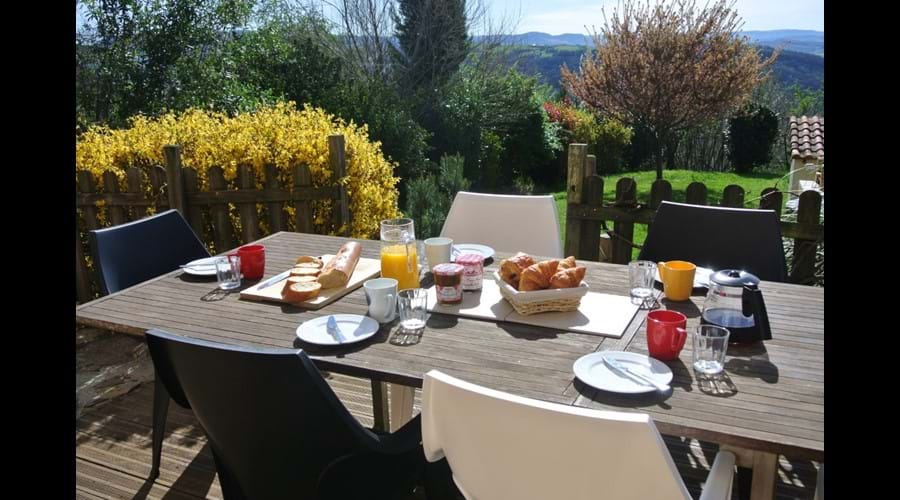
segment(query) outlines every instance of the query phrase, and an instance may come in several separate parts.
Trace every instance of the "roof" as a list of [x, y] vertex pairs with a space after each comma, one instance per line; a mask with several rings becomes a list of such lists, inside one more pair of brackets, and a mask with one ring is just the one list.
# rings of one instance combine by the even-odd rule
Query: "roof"
[[824, 117], [814, 116], [810, 117], [804, 116], [799, 117], [791, 116], [790, 121], [791, 149], [791, 159], [811, 160], [824, 161]]

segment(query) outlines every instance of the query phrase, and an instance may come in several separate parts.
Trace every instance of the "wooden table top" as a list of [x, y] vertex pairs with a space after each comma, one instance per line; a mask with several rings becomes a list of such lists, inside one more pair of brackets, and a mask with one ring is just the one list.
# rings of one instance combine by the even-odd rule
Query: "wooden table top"
[[[523, 396], [578, 406], [650, 413], [661, 432], [824, 461], [824, 289], [767, 282], [761, 283], [774, 336], [761, 347], [729, 347], [725, 383], [700, 385], [690, 369], [690, 338], [678, 361], [667, 363], [675, 373], [671, 395], [618, 396], [595, 390], [575, 379], [571, 366], [580, 356], [600, 350], [625, 350], [647, 354], [643, 310], [637, 314], [621, 339], [560, 331], [528, 325], [470, 319], [432, 313], [418, 342], [405, 346], [394, 342], [399, 329], [397, 321], [382, 326], [377, 335], [357, 344], [328, 348], [308, 345], [296, 339], [296, 326], [318, 316], [343, 313], [366, 314], [365, 294], [361, 287], [320, 310], [310, 311], [290, 305], [239, 300], [239, 293], [218, 293], [214, 279], [189, 276], [179, 270], [76, 307], [77, 323], [140, 336], [151, 327], [194, 338], [259, 347], [304, 348], [323, 370], [421, 388], [423, 374], [433, 368], [477, 384]], [[333, 253], [348, 239], [282, 231], [259, 241], [266, 246], [266, 279], [291, 267], [297, 256]], [[628, 294], [627, 266], [583, 261], [588, 267], [587, 280], [593, 292]], [[699, 294], [686, 303], [662, 303], [689, 316], [689, 328], [697, 323], [705, 296]], [[380, 241], [361, 240], [363, 257], [379, 258]], [[491, 273], [506, 254], [498, 253], [485, 273]]]

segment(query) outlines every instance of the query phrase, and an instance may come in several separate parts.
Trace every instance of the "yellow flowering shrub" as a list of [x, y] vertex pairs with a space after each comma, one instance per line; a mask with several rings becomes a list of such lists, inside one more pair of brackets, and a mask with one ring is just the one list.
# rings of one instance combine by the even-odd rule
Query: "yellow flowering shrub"
[[[275, 164], [284, 190], [293, 186], [293, 166], [300, 164], [308, 165], [314, 186], [329, 186], [335, 183], [329, 164], [328, 135], [341, 134], [346, 140], [347, 176], [337, 181], [347, 188], [351, 219], [350, 234], [354, 237], [371, 237], [378, 233], [380, 219], [399, 217], [397, 184], [399, 179], [393, 176], [393, 165], [383, 157], [380, 142], [369, 142], [367, 127], [344, 121], [320, 109], [306, 105], [300, 111], [293, 102], [282, 102], [253, 112], [230, 117], [219, 113], [194, 109], [153, 118], [134, 116], [128, 129], [114, 130], [100, 126], [91, 128], [78, 138], [76, 149], [76, 171], [90, 171], [101, 184], [104, 171], [112, 171], [117, 175], [122, 189], [126, 186], [126, 169], [133, 166], [141, 168], [146, 180], [153, 165], [165, 165], [163, 146], [170, 144], [180, 144], [182, 165], [196, 169], [201, 190], [208, 190], [208, 170], [214, 166], [222, 167], [226, 181], [235, 182], [239, 165], [249, 165], [256, 175], [257, 188], [263, 189], [265, 164]], [[336, 235], [341, 229], [331, 225], [332, 201], [322, 200], [313, 203], [315, 232]], [[258, 204], [260, 227], [264, 235], [267, 228], [264, 206]], [[288, 207], [289, 228], [293, 229], [293, 207]], [[146, 181], [148, 197], [155, 197]], [[238, 230], [240, 221], [233, 220]]]

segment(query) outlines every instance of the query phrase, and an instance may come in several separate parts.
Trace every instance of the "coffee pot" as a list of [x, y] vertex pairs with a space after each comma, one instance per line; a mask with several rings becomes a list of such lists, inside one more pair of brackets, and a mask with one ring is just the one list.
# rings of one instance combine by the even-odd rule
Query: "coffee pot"
[[762, 293], [759, 289], [759, 278], [745, 271], [727, 269], [711, 274], [709, 280], [709, 291], [702, 311], [701, 324], [711, 324], [727, 328], [730, 332], [729, 341], [735, 343], [751, 343], [772, 339], [770, 326]]

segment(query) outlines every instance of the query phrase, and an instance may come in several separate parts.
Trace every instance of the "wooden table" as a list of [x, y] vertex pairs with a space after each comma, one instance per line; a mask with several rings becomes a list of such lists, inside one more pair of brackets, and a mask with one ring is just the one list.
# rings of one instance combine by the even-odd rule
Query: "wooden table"
[[[138, 335], [153, 327], [194, 338], [260, 347], [305, 348], [321, 369], [372, 380], [377, 425], [386, 426], [385, 383], [391, 383], [392, 429], [411, 418], [413, 387], [421, 387], [424, 373], [434, 368], [468, 381], [518, 395], [565, 404], [650, 413], [662, 433], [705, 439], [735, 450], [740, 465], [754, 468], [753, 498], [772, 498], [777, 454], [824, 462], [824, 290], [819, 288], [763, 282], [760, 286], [765, 296], [774, 338], [758, 348], [729, 348], [725, 383], [701, 386], [689, 368], [691, 348], [688, 341], [679, 361], [668, 363], [676, 374], [670, 395], [626, 397], [600, 393], [575, 379], [571, 366], [580, 356], [600, 350], [623, 350], [646, 353], [644, 311], [639, 311], [621, 339], [559, 331], [526, 325], [483, 321], [432, 313], [417, 344], [397, 345], [397, 323], [383, 325], [377, 335], [359, 344], [328, 348], [306, 345], [298, 340], [294, 331], [300, 323], [318, 316], [341, 313], [366, 314], [366, 303], [362, 287], [316, 312], [289, 305], [239, 300], [237, 293], [220, 294], [213, 280], [189, 276], [179, 270], [75, 308], [77, 323]], [[260, 240], [267, 247], [266, 278], [291, 267], [297, 256], [334, 253], [346, 239], [309, 234], [281, 232]], [[626, 266], [589, 262], [586, 280], [594, 291], [615, 294], [628, 293]], [[661, 304], [688, 314], [690, 324], [697, 323], [704, 296], [679, 304]], [[379, 241], [361, 240], [364, 257], [379, 258]], [[492, 271], [506, 254], [498, 254], [486, 273]]]

